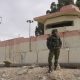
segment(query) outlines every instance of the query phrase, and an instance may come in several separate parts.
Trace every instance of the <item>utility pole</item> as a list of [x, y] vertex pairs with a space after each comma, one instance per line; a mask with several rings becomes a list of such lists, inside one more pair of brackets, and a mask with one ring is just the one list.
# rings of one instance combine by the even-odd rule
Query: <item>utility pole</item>
[[33, 23], [33, 20], [28, 20], [25, 22], [29, 23], [29, 50], [31, 53], [31, 23]]
[[39, 59], [38, 55], [38, 51], [39, 53], [37, 43], [37, 37], [39, 36], [36, 36], [36, 49], [37, 61], [36, 60], [38, 66], [38, 57]]

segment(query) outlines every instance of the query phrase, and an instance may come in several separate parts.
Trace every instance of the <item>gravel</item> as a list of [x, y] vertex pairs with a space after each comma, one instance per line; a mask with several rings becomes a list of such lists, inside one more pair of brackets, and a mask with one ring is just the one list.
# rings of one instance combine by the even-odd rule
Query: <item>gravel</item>
[[37, 67], [33, 66], [35, 67], [27, 66], [22, 66], [24, 67], [10, 68], [12, 67], [8, 68], [0, 68], [0, 80], [80, 80], [80, 69], [57, 69], [55, 72], [54, 70], [50, 73], [48, 73], [48, 67]]

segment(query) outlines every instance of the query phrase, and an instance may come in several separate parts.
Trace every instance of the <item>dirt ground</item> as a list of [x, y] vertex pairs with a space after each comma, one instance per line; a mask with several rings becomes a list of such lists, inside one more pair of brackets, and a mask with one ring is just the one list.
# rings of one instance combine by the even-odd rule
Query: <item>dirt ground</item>
[[48, 67], [36, 67], [26, 66], [22, 66], [24, 67], [19, 67], [15, 68], [17, 67], [11, 68], [13, 67], [7, 68], [0, 68], [0, 80], [80, 80], [80, 69], [58, 69], [55, 71], [50, 72], [52, 73], [48, 73]]

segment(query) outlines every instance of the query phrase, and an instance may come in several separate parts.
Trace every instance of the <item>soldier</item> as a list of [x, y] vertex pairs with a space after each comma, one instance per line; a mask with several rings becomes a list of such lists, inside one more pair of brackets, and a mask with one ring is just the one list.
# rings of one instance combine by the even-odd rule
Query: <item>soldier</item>
[[52, 30], [52, 34], [47, 38], [47, 46], [50, 52], [49, 53], [48, 60], [49, 72], [48, 70], [49, 74], [52, 70], [52, 60], [54, 54], [54, 70], [56, 70], [58, 64], [58, 60], [60, 52], [60, 49], [62, 45], [62, 42], [58, 34], [58, 33], [57, 29], [53, 29], [55, 30]]

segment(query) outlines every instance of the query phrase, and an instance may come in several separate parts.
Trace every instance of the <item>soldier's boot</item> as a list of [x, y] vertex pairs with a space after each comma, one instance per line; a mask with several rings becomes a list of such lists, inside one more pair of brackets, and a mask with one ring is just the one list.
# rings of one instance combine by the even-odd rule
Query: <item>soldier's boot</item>
[[48, 73], [51, 73], [52, 72], [52, 68], [50, 64], [49, 67]]
[[57, 64], [58, 65], [57, 61], [55, 61], [54, 66], [54, 70], [58, 69], [57, 68]]
[[55, 65], [54, 68], [55, 71], [57, 69], [57, 65]]

